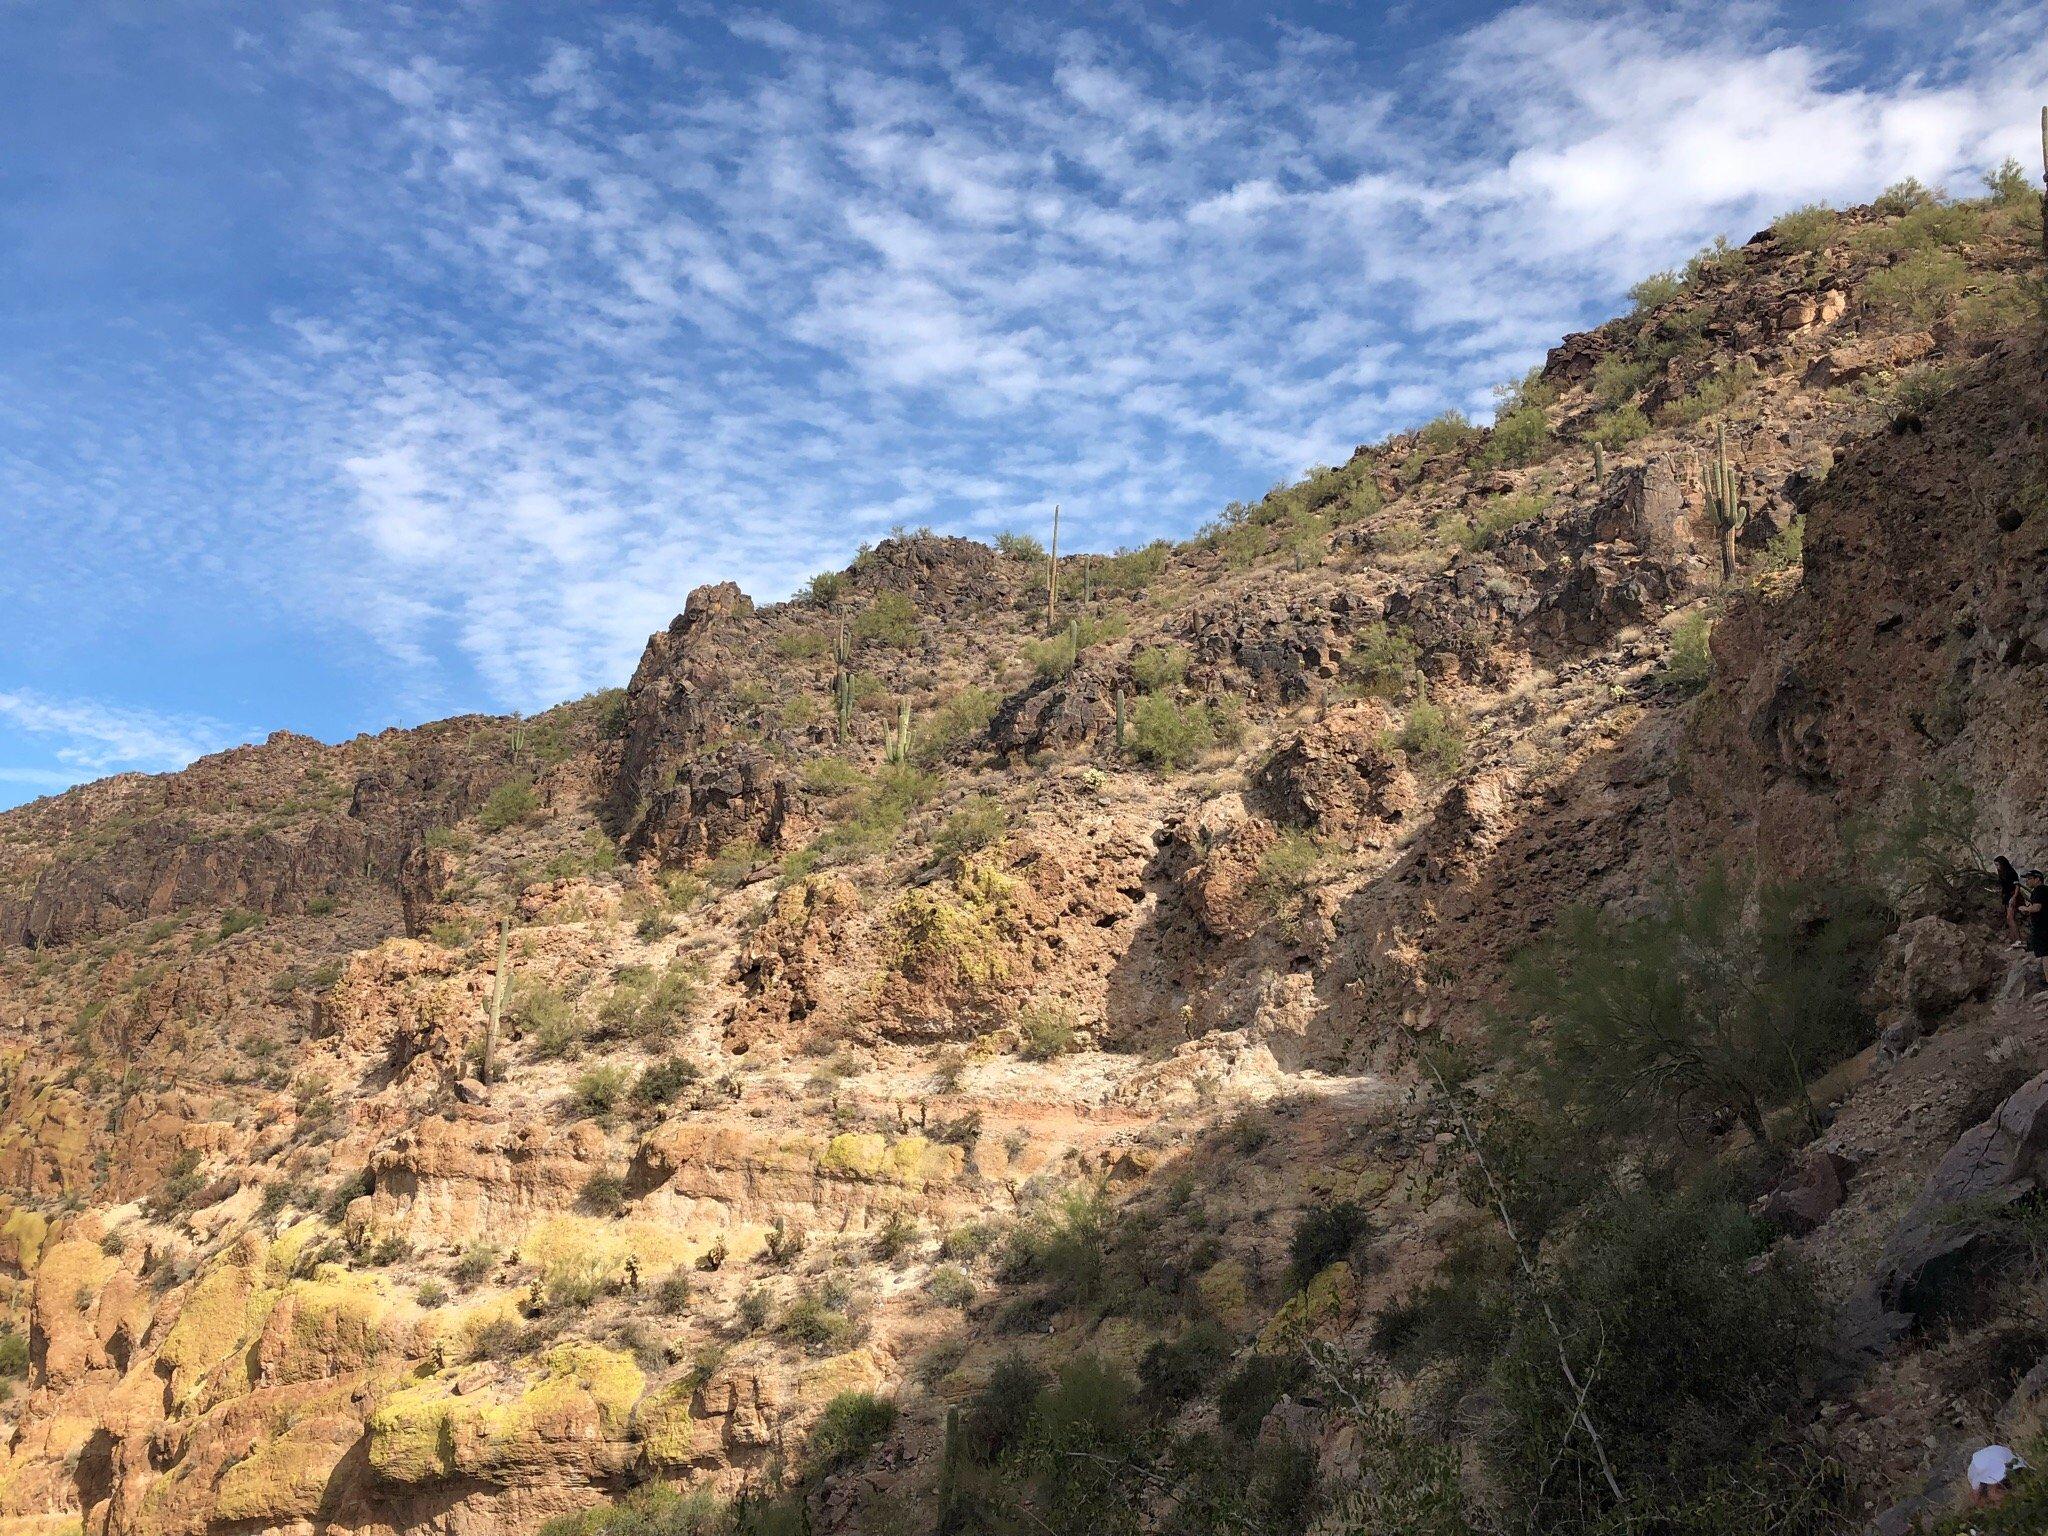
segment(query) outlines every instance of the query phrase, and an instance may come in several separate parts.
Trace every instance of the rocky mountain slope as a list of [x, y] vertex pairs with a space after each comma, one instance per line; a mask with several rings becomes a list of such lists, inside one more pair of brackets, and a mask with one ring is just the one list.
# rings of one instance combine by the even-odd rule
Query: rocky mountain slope
[[[524, 721], [470, 717], [330, 746], [283, 734], [162, 777], [121, 776], [0, 815], [0, 1362], [22, 1378], [0, 1412], [0, 1532], [522, 1531], [653, 1486], [704, 1490], [747, 1530], [1358, 1529], [1580, 1528], [1514, 1482], [1509, 1391], [1405, 1344], [1496, 1224], [1486, 1184], [1546, 1025], [1512, 963], [1589, 905], [1624, 921], [1729, 867], [1755, 888], [1887, 871], [1852, 1034], [1751, 1119], [1688, 1101], [1602, 1151], [1618, 1190], [1671, 1146], [1758, 1213], [1752, 1290], [1782, 1268], [1811, 1278], [1802, 1378], [1764, 1437], [1825, 1469], [1826, 1504], [1768, 1529], [1890, 1528], [1937, 1506], [1969, 1435], [2030, 1431], [2048, 1333], [2026, 1220], [2039, 1189], [2048, 1016], [1970, 866], [1991, 849], [2048, 862], [2048, 377], [2032, 298], [2039, 200], [2009, 182], [1989, 201], [1805, 212], [1641, 288], [1634, 313], [1559, 345], [1484, 431], [1447, 417], [1232, 510], [1188, 545], [1061, 559], [1051, 618], [1043, 551], [905, 533], [772, 607], [725, 584], [695, 591], [625, 687]], [[1621, 1416], [1597, 1391], [1558, 1418], [1555, 1460], [1608, 1453], [1578, 1426]], [[1726, 571], [1708, 475], [1725, 460], [1745, 511]], [[1114, 1457], [1058, 1437], [1079, 1423], [1122, 1425]], [[1260, 1501], [1204, 1515], [1226, 1482]], [[1431, 1500], [1369, 1504], [1407, 1477]]]

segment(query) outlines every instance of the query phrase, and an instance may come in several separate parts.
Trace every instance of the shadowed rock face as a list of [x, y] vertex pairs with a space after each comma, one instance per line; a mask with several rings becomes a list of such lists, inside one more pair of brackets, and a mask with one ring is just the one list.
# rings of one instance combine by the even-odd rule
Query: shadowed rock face
[[[1721, 860], [1794, 876], [1828, 869], [1847, 821], [1930, 775], [1973, 788], [1987, 841], [2047, 863], [2048, 781], [2034, 773], [2048, 669], [2048, 408], [2039, 353], [1887, 327], [1862, 300], [1867, 254], [1782, 252], [1767, 240], [1672, 304], [1568, 340], [1551, 358], [1553, 449], [1529, 466], [1410, 435], [1360, 451], [1308, 510], [1331, 525], [1311, 549], [1255, 516], [1171, 552], [1146, 590], [1088, 595], [1070, 565], [1049, 627], [1043, 565], [952, 538], [892, 538], [804, 598], [758, 607], [730, 582], [694, 591], [621, 692], [521, 722], [476, 717], [329, 746], [284, 735], [159, 778], [125, 776], [0, 816], [0, 1303], [29, 1325], [29, 1380], [0, 1410], [0, 1533], [231, 1536], [250, 1531], [517, 1536], [652, 1477], [732, 1493], [802, 1459], [825, 1405], [846, 1391], [892, 1398], [899, 1428], [811, 1498], [812, 1529], [857, 1532], [928, 1512], [950, 1407], [971, 1398], [1012, 1350], [1049, 1369], [1088, 1347], [1136, 1360], [1189, 1317], [1215, 1323], [1238, 1362], [1317, 1338], [1359, 1358], [1469, 1225], [1456, 1131], [1417, 1060], [1439, 1042], [1485, 1058], [1511, 958], [1580, 903], [1626, 912]], [[1827, 1082], [1811, 1136], [1757, 1208], [1888, 1349], [1861, 1362], [1828, 1445], [1876, 1508], [1933, 1464], [1952, 1379], [1984, 1341], [1911, 1323], [1949, 1264], [1988, 1252], [1986, 1215], [2039, 1191], [2044, 1055], [2026, 974], [1975, 905], [1905, 915], [1869, 999], [1880, 1038]], [[1758, 377], [1714, 422], [1658, 421], [1596, 480], [1578, 437], [1612, 406], [1592, 391], [1604, 360], [1679, 325], [1690, 338], [1637, 394], [1649, 417], [1738, 362]], [[1079, 1246], [1139, 1270], [1143, 1304], [1103, 1317], [1011, 1257], [1012, 1223], [1060, 1221], [1070, 1193], [1100, 1198], [1124, 1224]], [[1177, 706], [1220, 705], [1244, 730], [1164, 774], [1117, 750], [1116, 700], [1145, 675]], [[1720, 424], [1752, 511], [1749, 587], [1724, 595], [1696, 469]], [[1360, 1261], [1292, 1287], [1282, 1253], [1298, 1219], [1337, 1200], [1372, 1209]], [[1346, 657], [1384, 626], [1415, 646], [1417, 672], [1388, 700], [1349, 697]], [[1662, 681], [1671, 624], [1714, 598], [1714, 680], [1693, 698]], [[1954, 385], [1906, 424], [1873, 403], [1901, 363], [1926, 353]], [[1312, 1392], [1279, 1403], [1262, 1433], [1302, 1435], [1332, 1472], [1350, 1452]], [[1455, 763], [1399, 745], [1423, 692], [1463, 729]], [[1098, 638], [1063, 677], [1040, 678], [1030, 647], [1078, 616]], [[1804, 517], [1804, 571], [1767, 572], [1763, 545]], [[1484, 538], [1459, 537], [1508, 495], [1533, 514]], [[914, 773], [883, 756], [905, 706], [919, 740]], [[857, 707], [837, 712], [842, 628]]]

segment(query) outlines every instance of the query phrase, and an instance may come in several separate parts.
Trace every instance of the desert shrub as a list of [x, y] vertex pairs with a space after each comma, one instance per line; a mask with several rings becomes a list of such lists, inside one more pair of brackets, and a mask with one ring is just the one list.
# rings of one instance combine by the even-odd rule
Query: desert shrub
[[969, 686], [951, 695], [914, 731], [910, 754], [915, 765], [928, 768], [950, 757], [956, 752], [983, 736], [1001, 701], [990, 690]]
[[1065, 1363], [1055, 1380], [1039, 1393], [1026, 1449], [1037, 1474], [1035, 1491], [1046, 1522], [1053, 1530], [1113, 1532], [1132, 1529], [1133, 1502], [1142, 1488], [1130, 1474], [1130, 1460], [1140, 1420], [1136, 1399], [1136, 1384], [1114, 1365], [1092, 1354], [1082, 1354]]
[[934, 1270], [927, 1284], [927, 1293], [935, 1303], [943, 1307], [965, 1309], [971, 1304], [977, 1293], [977, 1287], [963, 1270], [952, 1264], [943, 1264]]
[[674, 1035], [687, 1019], [700, 995], [699, 977], [692, 966], [675, 961], [657, 972], [647, 967], [626, 967], [619, 972], [613, 990], [599, 1009], [599, 1022], [607, 1036], [649, 1042], [664, 1040]]
[[217, 939], [224, 940], [262, 925], [263, 918], [260, 914], [244, 909], [234, 908], [223, 914], [217, 929]]
[[1369, 1214], [1364, 1207], [1352, 1202], [1341, 1201], [1309, 1208], [1303, 1213], [1297, 1224], [1289, 1245], [1289, 1278], [1294, 1287], [1302, 1287], [1329, 1266], [1348, 1257], [1370, 1228]]
[[1008, 813], [1000, 802], [990, 796], [976, 795], [961, 804], [941, 826], [932, 839], [933, 851], [942, 857], [958, 861], [991, 845], [1003, 838], [1008, 826]]
[[1780, 216], [1770, 228], [1787, 249], [1810, 253], [1821, 251], [1832, 241], [1840, 225], [1840, 213], [1823, 203], [1811, 203]]
[[1370, 696], [1391, 699], [1403, 698], [1414, 688], [1419, 678], [1417, 663], [1419, 651], [1412, 638], [1376, 621], [1362, 628], [1356, 641], [1341, 663], [1341, 674], [1358, 692]]
[[1447, 410], [1424, 425], [1416, 434], [1422, 447], [1434, 453], [1464, 446], [1478, 436], [1479, 430], [1458, 410]]
[[1802, 565], [1805, 519], [1803, 515], [1795, 515], [1773, 535], [1766, 545], [1762, 566], [1767, 572], [1784, 570]]
[[1401, 751], [1426, 775], [1442, 777], [1454, 773], [1464, 760], [1466, 726], [1462, 716], [1431, 702], [1425, 695], [1410, 706], [1401, 725], [1387, 735], [1387, 745]]
[[807, 1293], [796, 1297], [783, 1311], [775, 1326], [778, 1334], [814, 1355], [829, 1355], [843, 1352], [857, 1343], [862, 1331], [859, 1324], [825, 1297]]
[[1910, 908], [1952, 908], [1972, 902], [1984, 888], [1989, 860], [1978, 844], [1978, 813], [1973, 790], [1956, 778], [1921, 778], [1910, 782], [1887, 819], [1878, 822], [1866, 817], [1851, 822], [1850, 834], [1861, 855], [1861, 861]]
[[1163, 571], [1171, 546], [1163, 539], [1137, 549], [1126, 549], [1094, 561], [1092, 580], [1097, 592], [1108, 594], [1140, 592], [1144, 589]]
[[1878, 213], [1891, 217], [1909, 214], [1922, 209], [1940, 206], [1940, 200], [1937, 194], [1913, 177], [1909, 176], [1900, 181], [1889, 185], [1873, 200], [1872, 207]]
[[1744, 361], [1711, 373], [1697, 382], [1687, 394], [1667, 405], [1661, 414], [1661, 419], [1679, 425], [1693, 424], [1727, 409], [1741, 399], [1756, 382], [1759, 375], [1754, 365]]
[[494, 789], [477, 815], [478, 824], [488, 832], [497, 832], [531, 820], [538, 814], [540, 807], [539, 797], [529, 779], [520, 777], [506, 781]]
[[1013, 1279], [1042, 1279], [1051, 1283], [1055, 1291], [1083, 1307], [1099, 1301], [1107, 1271], [1106, 1252], [1113, 1234], [1112, 1212], [1100, 1189], [1077, 1188], [1039, 1208], [1013, 1228], [1001, 1264], [1006, 1276]]
[[1033, 536], [1011, 532], [1002, 532], [995, 537], [995, 548], [1002, 554], [1010, 558], [1033, 564], [1044, 564], [1049, 558], [1046, 547]]
[[1205, 1319], [1194, 1323], [1170, 1340], [1156, 1340], [1141, 1358], [1138, 1369], [1139, 1380], [1148, 1396], [1163, 1406], [1175, 1408], [1209, 1389], [1233, 1352], [1233, 1342], [1228, 1332], [1215, 1322]]
[[894, 1403], [866, 1392], [840, 1392], [828, 1402], [811, 1429], [806, 1443], [810, 1468], [815, 1475], [839, 1469], [866, 1456], [885, 1439], [896, 1423], [897, 1411]]
[[430, 1278], [421, 1282], [415, 1291], [415, 1300], [420, 1307], [430, 1310], [442, 1306], [448, 1299], [447, 1287], [437, 1279]]
[[1448, 531], [1464, 549], [1475, 551], [1491, 548], [1506, 531], [1541, 516], [1550, 509], [1549, 498], [1537, 492], [1526, 491], [1506, 494], [1484, 503], [1460, 524], [1453, 524]]
[[1184, 680], [1187, 660], [1185, 651], [1178, 646], [1156, 645], [1140, 649], [1131, 656], [1129, 666], [1134, 685], [1141, 692], [1148, 694], [1179, 686]]
[[1670, 892], [1645, 916], [1621, 919], [1584, 907], [1565, 913], [1549, 937], [1518, 958], [1513, 968], [1516, 992], [1527, 1012], [1550, 1023], [1541, 1049], [1522, 1043], [1550, 1102], [1591, 1128], [1683, 1123], [1703, 1113], [1724, 1112], [1739, 1118], [1760, 1146], [1773, 1144], [1766, 1115], [1863, 1042], [1870, 1026], [1860, 999], [1887, 919], [1870, 897], [1845, 877], [1819, 894], [1794, 885], [1764, 885], [1753, 892], [1717, 868], [1688, 892]]
[[1658, 676], [1666, 684], [1687, 693], [1697, 692], [1705, 688], [1712, 678], [1712, 658], [1710, 646], [1712, 618], [1704, 609], [1685, 615], [1673, 629], [1670, 653]]
[[1018, 1054], [1026, 1060], [1040, 1062], [1054, 1059], [1074, 1050], [1076, 1037], [1075, 1021], [1070, 1010], [1052, 1003], [1034, 1003], [1027, 1006], [1019, 1016]]
[[614, 1112], [624, 1100], [630, 1084], [630, 1075], [626, 1068], [611, 1063], [591, 1067], [578, 1076], [572, 1088], [572, 1101], [579, 1114], [588, 1117], [604, 1117]]
[[632, 1087], [631, 1098], [635, 1104], [644, 1108], [656, 1108], [674, 1103], [701, 1075], [695, 1064], [680, 1056], [667, 1056], [644, 1067]]
[[1877, 312], [1894, 319], [1905, 319], [1922, 324], [1930, 323], [1954, 306], [1968, 282], [1968, 270], [1960, 257], [1944, 249], [1929, 249], [1910, 253], [1888, 268], [1872, 273], [1865, 285], [1865, 298]]
[[1594, 369], [1589, 382], [1595, 398], [1605, 405], [1612, 407], [1633, 399], [1656, 373], [1660, 364], [1655, 357], [1624, 351], [1611, 351], [1601, 357]]
[[1662, 271], [1650, 275], [1632, 286], [1627, 293], [1636, 314], [1640, 315], [1658, 307], [1679, 296], [1684, 290], [1684, 283], [1676, 272]]
[[1138, 759], [1168, 772], [1187, 766], [1218, 743], [1222, 733], [1218, 712], [1201, 700], [1183, 705], [1164, 692], [1143, 696], [1132, 709], [1127, 739], [1130, 752]]
[[616, 1174], [600, 1170], [586, 1180], [579, 1195], [579, 1206], [591, 1214], [606, 1216], [615, 1215], [624, 1207], [626, 1200], [626, 1185], [624, 1179]]
[[11, 1328], [0, 1329], [0, 1379], [18, 1380], [26, 1377], [29, 1364], [29, 1349], [27, 1337]]
[[1543, 406], [1533, 403], [1523, 403], [1502, 411], [1497, 417], [1485, 444], [1476, 461], [1481, 467], [1521, 466], [1533, 463], [1546, 455], [1556, 443]]
[[499, 1262], [499, 1253], [493, 1246], [481, 1243], [471, 1243], [464, 1248], [452, 1267], [451, 1273], [456, 1281], [465, 1286], [475, 1286], [493, 1273]]
[[826, 655], [831, 646], [831, 640], [822, 629], [802, 629], [785, 633], [777, 637], [774, 643], [775, 650], [783, 657], [796, 660], [813, 659]]
[[559, 1059], [574, 1054], [580, 1047], [584, 1033], [582, 1024], [569, 1000], [556, 988], [546, 983], [519, 981], [513, 986], [507, 1009], [507, 1018], [532, 1045], [536, 1055], [546, 1059]]
[[875, 1238], [874, 1249], [876, 1256], [884, 1261], [893, 1263], [913, 1248], [920, 1239], [920, 1229], [914, 1219], [901, 1211], [892, 1213]]
[[843, 572], [825, 571], [813, 575], [802, 590], [802, 596], [818, 606], [829, 608], [835, 604], [844, 591], [846, 578]]
[[907, 595], [891, 590], [877, 595], [854, 621], [853, 634], [858, 639], [897, 648], [907, 648], [917, 641], [917, 613], [914, 603]]
[[1509, 1334], [1487, 1373], [1496, 1408], [1486, 1436], [1486, 1457], [1512, 1507], [1530, 1511], [1533, 1528], [1564, 1533], [1609, 1531], [1615, 1514], [1586, 1437], [1563, 1433], [1579, 1406], [1557, 1366], [1560, 1330], [1564, 1355], [1583, 1363], [1584, 1411], [1600, 1431], [1617, 1479], [1632, 1504], [1659, 1511], [1658, 1530], [1679, 1531], [1825, 1530], [1830, 1488], [1786, 1432], [1823, 1317], [1809, 1281], [1787, 1262], [1763, 1257], [1768, 1234], [1737, 1205], [1697, 1196], [1669, 1199], [1644, 1190], [1615, 1200], [1580, 1229], [1541, 1275], [1542, 1313], [1529, 1295], [1518, 1304]]
[[550, 1519], [539, 1527], [539, 1536], [730, 1536], [734, 1528], [727, 1510], [710, 1491], [701, 1489], [685, 1493], [658, 1482], [631, 1490], [612, 1503]]
[[1650, 432], [1651, 424], [1640, 407], [1627, 402], [1599, 415], [1585, 434], [1586, 442], [1599, 444], [1610, 449], [1617, 449], [1639, 440]]
[[664, 1314], [672, 1316], [680, 1314], [687, 1308], [692, 1292], [692, 1283], [687, 1272], [677, 1269], [664, 1276], [654, 1289], [653, 1295], [656, 1308]]
[[1304, 918], [1315, 890], [1319, 887], [1328, 852], [1316, 838], [1306, 832], [1290, 830], [1282, 833], [1261, 855], [1253, 885], [1254, 895], [1278, 916], [1290, 934]]
[[1891, 409], [1894, 428], [1920, 425], [1928, 415], [1955, 387], [1949, 370], [1938, 365], [1923, 365], [1908, 370], [1896, 381], [1891, 394]]
[[737, 1305], [738, 1318], [744, 1330], [751, 1333], [760, 1331], [767, 1323], [772, 1311], [772, 1298], [765, 1288], [757, 1286], [743, 1294]]

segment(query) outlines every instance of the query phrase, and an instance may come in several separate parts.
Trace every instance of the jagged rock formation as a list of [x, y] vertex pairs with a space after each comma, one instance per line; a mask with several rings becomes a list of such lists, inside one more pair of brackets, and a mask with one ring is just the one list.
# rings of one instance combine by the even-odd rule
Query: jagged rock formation
[[[818, 1415], [844, 1392], [891, 1395], [901, 1416], [881, 1447], [809, 1489], [816, 1529], [859, 1530], [934, 1496], [948, 1417], [1013, 1349], [1055, 1365], [1082, 1345], [1135, 1366], [1168, 1316], [1201, 1319], [1240, 1360], [1327, 1339], [1360, 1356], [1470, 1221], [1450, 1177], [1460, 1150], [1423, 1053], [1485, 1047], [1510, 957], [1580, 902], [1638, 910], [1663, 880], [1729, 859], [1788, 876], [1828, 870], [1855, 821], [1932, 778], [1969, 786], [1986, 840], [2047, 861], [2048, 781], [2035, 771], [2048, 659], [2048, 387], [2032, 332], [1887, 311], [1870, 289], [1886, 217], [1860, 210], [1818, 251], [1767, 234], [1656, 305], [1561, 344], [1542, 371], [1541, 440], [1405, 433], [1177, 548], [1099, 562], [1046, 635], [1044, 566], [961, 539], [893, 538], [793, 602], [759, 607], [729, 583], [695, 591], [622, 690], [524, 722], [471, 718], [329, 746], [284, 736], [155, 779], [127, 775], [0, 816], [0, 1288], [26, 1346], [26, 1381], [0, 1411], [0, 1533], [520, 1532], [654, 1477], [735, 1493], [802, 1464]], [[1867, 1048], [1825, 1080], [1825, 1116], [1762, 1203], [1869, 1346], [1815, 1425], [1873, 1512], [1911, 1489], [1954, 1414], [1930, 1382], [1977, 1343], [1911, 1326], [1930, 1271], [1984, 1250], [1995, 1210], [2037, 1188], [2042, 1017], [1982, 911], [1929, 897], [1886, 942]], [[1063, 1219], [1072, 1198], [1127, 1212], [1145, 1239], [1147, 1306], [1113, 1311], [1017, 1278], [1003, 1238]], [[1749, 507], [1743, 589], [1725, 593], [1697, 462], [1718, 423]], [[1282, 1234], [1333, 1203], [1371, 1210], [1370, 1248], [1290, 1286]], [[1264, 1434], [1308, 1441], [1326, 1471], [1358, 1452], [1306, 1396], [1273, 1405]], [[1675, 627], [1714, 611], [1711, 672], [1696, 697], [1666, 678]], [[1980, 296], [2001, 291], [2027, 247], [1994, 228], [1962, 252]], [[1604, 479], [1581, 438], [1614, 438]]]

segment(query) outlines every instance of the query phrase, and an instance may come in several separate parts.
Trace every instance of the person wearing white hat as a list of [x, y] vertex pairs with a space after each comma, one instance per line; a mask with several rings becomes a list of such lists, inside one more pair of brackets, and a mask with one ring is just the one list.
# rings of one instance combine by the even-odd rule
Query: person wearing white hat
[[1976, 1451], [1970, 1459], [1968, 1473], [1971, 1501], [1976, 1504], [2000, 1504], [2009, 1496], [2011, 1489], [2010, 1477], [2014, 1471], [2028, 1469], [2028, 1464], [2011, 1448], [2001, 1444], [1990, 1444]]

